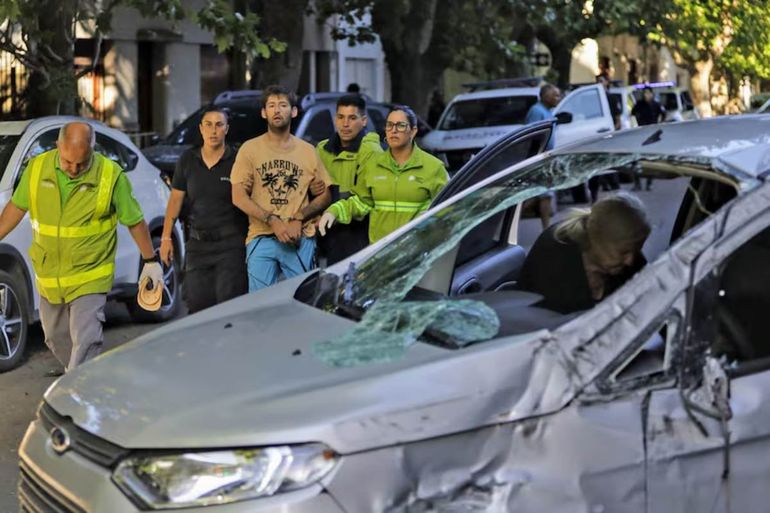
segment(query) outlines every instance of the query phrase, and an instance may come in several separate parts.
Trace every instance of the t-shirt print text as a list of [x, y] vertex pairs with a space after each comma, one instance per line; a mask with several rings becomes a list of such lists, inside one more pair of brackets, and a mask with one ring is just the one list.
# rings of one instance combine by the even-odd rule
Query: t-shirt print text
[[279, 159], [273, 159], [262, 164], [258, 170], [261, 178], [262, 187], [268, 190], [271, 197], [271, 204], [276, 205], [285, 205], [289, 203], [288, 196], [293, 192], [297, 191], [299, 187], [301, 177], [303, 172], [298, 165], [290, 161]]

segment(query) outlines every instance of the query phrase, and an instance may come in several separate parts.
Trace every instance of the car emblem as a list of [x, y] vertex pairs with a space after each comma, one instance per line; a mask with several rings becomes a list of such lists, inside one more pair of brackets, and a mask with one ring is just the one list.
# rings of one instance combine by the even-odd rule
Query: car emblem
[[55, 427], [50, 431], [50, 436], [51, 446], [56, 453], [61, 454], [68, 450], [71, 445], [71, 441], [69, 435], [66, 430], [59, 427]]

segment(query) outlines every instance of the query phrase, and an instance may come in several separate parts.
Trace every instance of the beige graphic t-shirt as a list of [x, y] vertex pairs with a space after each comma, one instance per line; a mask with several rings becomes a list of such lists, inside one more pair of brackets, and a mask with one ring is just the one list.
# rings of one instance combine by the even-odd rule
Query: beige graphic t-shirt
[[[292, 135], [288, 145], [284, 149], [270, 143], [267, 134], [245, 141], [239, 150], [231, 174], [231, 184], [243, 184], [253, 201], [262, 209], [285, 220], [296, 215], [309, 204], [308, 187], [316, 176], [330, 186], [332, 182], [314, 147], [308, 143]], [[249, 227], [247, 242], [260, 235], [272, 235], [274, 230], [260, 219], [249, 216]], [[303, 236], [314, 237], [316, 219], [307, 219], [303, 226]]]

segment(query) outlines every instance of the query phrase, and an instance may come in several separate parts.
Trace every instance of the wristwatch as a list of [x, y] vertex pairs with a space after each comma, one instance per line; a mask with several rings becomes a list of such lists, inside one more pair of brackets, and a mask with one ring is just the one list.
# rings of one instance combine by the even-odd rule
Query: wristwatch
[[159, 255], [155, 254], [150, 258], [142, 258], [143, 263], [146, 264], [156, 262], [156, 263], [160, 263], [160, 259]]

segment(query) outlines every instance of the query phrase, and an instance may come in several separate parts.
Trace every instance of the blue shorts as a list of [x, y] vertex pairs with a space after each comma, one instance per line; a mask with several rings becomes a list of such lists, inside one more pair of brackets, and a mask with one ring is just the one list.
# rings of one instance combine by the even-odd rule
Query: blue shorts
[[246, 251], [246, 260], [249, 283], [249, 293], [272, 285], [279, 281], [279, 277], [282, 272], [284, 278], [290, 278], [305, 273], [315, 267], [315, 251], [316, 243], [314, 238], [301, 237], [299, 246], [281, 243], [273, 236], [258, 236], [247, 244]]

